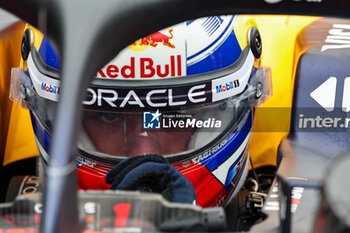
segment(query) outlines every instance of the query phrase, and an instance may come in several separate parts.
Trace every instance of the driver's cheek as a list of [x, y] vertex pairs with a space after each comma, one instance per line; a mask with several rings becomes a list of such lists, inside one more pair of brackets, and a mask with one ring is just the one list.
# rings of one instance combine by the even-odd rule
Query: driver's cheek
[[119, 155], [123, 154], [123, 142], [122, 138], [118, 137], [119, 135], [117, 132], [113, 133], [108, 132], [110, 133], [104, 134], [101, 130], [100, 132], [94, 135], [92, 139], [93, 140], [96, 147], [100, 152], [112, 155]]
[[84, 128], [86, 133], [90, 139], [92, 143], [96, 148], [99, 152], [106, 153], [112, 155], [119, 155], [123, 153], [121, 150], [123, 149], [123, 124], [117, 123], [110, 124], [102, 121], [97, 118], [93, 118], [85, 117], [84, 120]]
[[188, 150], [189, 144], [191, 140], [193, 133], [193, 131], [178, 131], [174, 132], [160, 132], [157, 136], [158, 138], [162, 138], [162, 143], [164, 144], [163, 149], [163, 154], [166, 155], [178, 153]]

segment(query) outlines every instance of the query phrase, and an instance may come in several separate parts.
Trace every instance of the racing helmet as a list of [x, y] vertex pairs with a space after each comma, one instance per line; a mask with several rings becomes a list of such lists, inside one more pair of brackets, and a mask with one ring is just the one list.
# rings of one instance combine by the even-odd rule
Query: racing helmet
[[[136, 41], [123, 50], [110, 62], [99, 70], [86, 91], [86, 97], [83, 103], [82, 125], [77, 147], [77, 167], [79, 189], [108, 189], [111, 185], [106, 183], [105, 178], [109, 170], [124, 159], [135, 156], [153, 154], [162, 156], [191, 181], [197, 195], [197, 204], [204, 207], [225, 205], [238, 191], [243, 184], [249, 169], [248, 147], [253, 123], [254, 108], [263, 102], [269, 94], [268, 70], [260, 67], [260, 58], [262, 50], [260, 34], [253, 18], [246, 16], [213, 16], [184, 22], [157, 32]], [[60, 92], [60, 60], [53, 44], [37, 30], [28, 26], [24, 34], [22, 46], [23, 67], [12, 70], [12, 96], [22, 101], [22, 104], [30, 109], [33, 127], [44, 172], [49, 160], [49, 150], [56, 108]]]

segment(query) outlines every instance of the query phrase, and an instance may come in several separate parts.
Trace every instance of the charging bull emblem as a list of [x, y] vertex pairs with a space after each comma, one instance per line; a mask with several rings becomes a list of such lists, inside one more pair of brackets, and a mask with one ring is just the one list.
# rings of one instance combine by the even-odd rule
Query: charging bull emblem
[[173, 33], [172, 35], [173, 29], [169, 29], [168, 33], [171, 35], [169, 36], [160, 32], [157, 32], [142, 38], [139, 40], [133, 43], [134, 46], [138, 45], [143, 46], [148, 46], [157, 47], [159, 43], [161, 43], [165, 46], [172, 48], [176, 48], [174, 47], [176, 46], [169, 41], [173, 38]]

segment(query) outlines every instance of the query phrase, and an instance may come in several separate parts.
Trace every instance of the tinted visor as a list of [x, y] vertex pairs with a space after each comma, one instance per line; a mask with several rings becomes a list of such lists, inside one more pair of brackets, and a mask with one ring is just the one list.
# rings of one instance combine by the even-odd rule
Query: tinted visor
[[187, 153], [201, 148], [211, 143], [222, 133], [233, 127], [237, 124], [239, 118], [249, 111], [248, 98], [232, 98], [216, 103], [190, 107], [175, 110], [131, 111], [118, 112], [85, 110], [83, 116], [83, 129], [81, 133], [79, 147], [90, 154], [101, 153], [121, 157], [126, 157], [147, 154], [155, 154], [165, 156], [173, 156], [180, 153]]

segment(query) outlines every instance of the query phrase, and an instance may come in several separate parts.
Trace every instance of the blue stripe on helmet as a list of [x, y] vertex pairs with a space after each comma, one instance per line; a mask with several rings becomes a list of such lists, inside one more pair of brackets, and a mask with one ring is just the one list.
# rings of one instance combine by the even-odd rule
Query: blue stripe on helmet
[[200, 163], [201, 165], [205, 165], [211, 172], [215, 169], [223, 162], [233, 154], [242, 143], [250, 131], [251, 131], [252, 125], [253, 114], [251, 110], [248, 117], [248, 118], [239, 132], [235, 132], [231, 135], [229, 137], [226, 144], [221, 148], [210, 156], [201, 162]]
[[243, 156], [245, 152], [244, 150], [239, 157], [235, 162], [230, 168], [228, 172], [226, 180], [224, 185], [226, 190], [230, 190], [231, 189], [233, 185], [232, 181], [235, 180], [236, 176], [237, 176], [238, 172], [236, 172], [237, 164], [241, 161]]
[[[223, 68], [233, 64], [239, 57], [242, 51], [233, 30], [232, 32], [221, 46], [206, 58], [192, 65], [187, 67], [187, 75], [191, 75], [196, 74], [208, 72]], [[188, 58], [189, 59], [197, 55], [196, 54]]]
[[46, 159], [41, 155], [40, 154], [40, 158], [43, 165], [43, 167], [45, 170], [48, 166], [48, 161], [46, 161]]
[[186, 21], [186, 26], [188, 26], [194, 22], [196, 20], [190, 20]]
[[40, 47], [38, 51], [44, 63], [49, 66], [58, 70], [61, 68], [59, 57], [57, 53], [53, 47], [50, 43], [44, 36]]
[[33, 129], [37, 139], [46, 152], [48, 152], [50, 147], [50, 143], [51, 139], [49, 134], [37, 121], [37, 120], [34, 115], [30, 112], [30, 113]]

